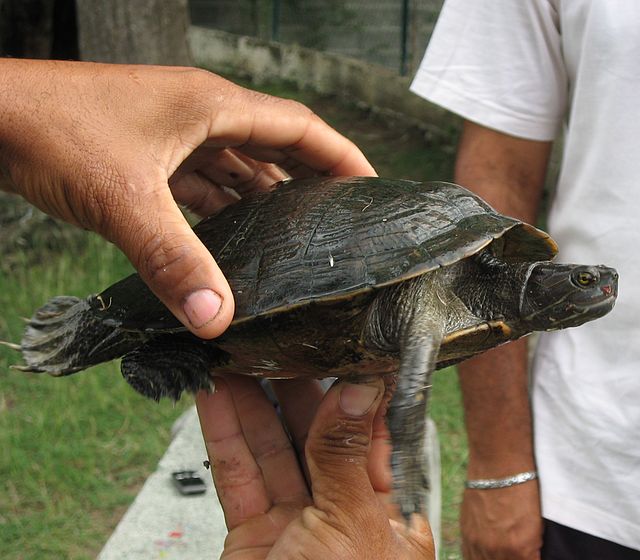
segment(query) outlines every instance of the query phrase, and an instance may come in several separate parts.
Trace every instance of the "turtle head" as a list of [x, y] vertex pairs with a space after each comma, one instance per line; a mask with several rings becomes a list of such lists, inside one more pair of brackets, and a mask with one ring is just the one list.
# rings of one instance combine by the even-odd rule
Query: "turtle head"
[[521, 294], [520, 303], [520, 315], [523, 322], [532, 330], [545, 331], [577, 326], [605, 315], [613, 308], [617, 295], [618, 273], [613, 269], [602, 265], [592, 266], [565, 264], [557, 264], [550, 262], [538, 262], [529, 267], [528, 275]]

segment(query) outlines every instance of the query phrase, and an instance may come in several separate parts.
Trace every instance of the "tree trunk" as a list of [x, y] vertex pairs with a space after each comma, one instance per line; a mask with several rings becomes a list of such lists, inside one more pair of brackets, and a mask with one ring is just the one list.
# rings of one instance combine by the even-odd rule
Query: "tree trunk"
[[191, 65], [191, 58], [187, 43], [186, 34], [189, 23], [187, 0], [111, 0], [107, 2], [92, 0], [77, 0], [78, 35], [80, 56], [82, 60], [125, 63], [136, 63], [170, 65]]

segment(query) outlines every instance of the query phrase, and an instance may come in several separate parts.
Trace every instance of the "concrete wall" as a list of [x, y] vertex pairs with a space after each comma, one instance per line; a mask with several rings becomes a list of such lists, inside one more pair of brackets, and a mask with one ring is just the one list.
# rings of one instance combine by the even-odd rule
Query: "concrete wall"
[[[378, 64], [398, 72], [400, 68], [402, 47], [403, 3], [399, 0], [278, 0], [189, 0], [192, 23], [199, 26], [214, 28], [241, 35], [253, 36], [265, 40], [277, 40], [284, 43], [294, 43], [310, 48], [340, 54]], [[408, 73], [413, 73], [423, 54], [442, 4], [442, 0], [409, 0], [408, 20], [406, 41]]]
[[231, 74], [246, 78], [257, 84], [272, 81], [283, 81], [291, 83], [301, 89], [309, 89], [322, 94], [336, 95], [344, 100], [361, 104], [378, 111], [391, 113], [413, 125], [418, 126], [433, 136], [450, 136], [458, 125], [458, 120], [439, 108], [426, 102], [409, 91], [410, 79], [384, 67], [340, 55], [309, 49], [293, 44], [284, 44], [231, 34], [222, 31], [192, 26], [189, 35], [193, 57], [197, 65], [215, 72]]

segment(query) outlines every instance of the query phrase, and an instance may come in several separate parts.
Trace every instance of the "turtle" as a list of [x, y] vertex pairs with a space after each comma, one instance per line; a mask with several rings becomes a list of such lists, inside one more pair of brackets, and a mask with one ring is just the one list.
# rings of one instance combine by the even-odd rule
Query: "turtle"
[[499, 214], [475, 194], [457, 184], [360, 177], [317, 177], [280, 182], [269, 191], [250, 195], [195, 225], [194, 231], [215, 257], [234, 291], [236, 310], [231, 327], [215, 340], [201, 340], [185, 329], [134, 273], [97, 294], [84, 298], [56, 296], [35, 312], [18, 347], [26, 363], [21, 370], [62, 376], [120, 357], [123, 377], [137, 392], [156, 400], [210, 388], [212, 373], [235, 373], [271, 379], [305, 376], [354, 380], [373, 375], [394, 379], [395, 389], [386, 413], [392, 446], [391, 462], [396, 503], [407, 520], [413, 512], [424, 513], [429, 484], [422, 451], [432, 372], [535, 331], [548, 331], [576, 326], [605, 315], [612, 309], [617, 295], [617, 272], [605, 266], [554, 263], [557, 246], [548, 234], [519, 220]]

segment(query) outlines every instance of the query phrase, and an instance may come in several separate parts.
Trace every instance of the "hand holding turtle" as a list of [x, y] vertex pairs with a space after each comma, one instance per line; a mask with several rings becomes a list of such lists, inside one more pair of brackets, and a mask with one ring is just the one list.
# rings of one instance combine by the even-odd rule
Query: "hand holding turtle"
[[[313, 390], [312, 381], [298, 381], [295, 389], [290, 382], [281, 385], [289, 394], [279, 394], [285, 419], [292, 439], [304, 445], [306, 460], [302, 468], [276, 413], [255, 380], [238, 376], [228, 376], [223, 379], [217, 376], [215, 393], [199, 393], [197, 400], [203, 433], [211, 461], [214, 478], [229, 530], [222, 558], [246, 559], [277, 558], [301, 558], [326, 560], [371, 558], [418, 559], [434, 558], [433, 542], [427, 522], [415, 514], [410, 528], [389, 518], [383, 500], [377, 496], [388, 494], [390, 487], [389, 451], [383, 452], [387, 440], [377, 437], [384, 431], [378, 429], [383, 423], [380, 405], [384, 391], [381, 379], [360, 385], [344, 383], [334, 386], [318, 405], [319, 392]], [[303, 470], [308, 470], [310, 494]], [[299, 384], [310, 384], [304, 390]]]
[[0, 61], [0, 168], [6, 170], [11, 181], [10, 189], [48, 213], [101, 234], [122, 249], [157, 296], [195, 334], [206, 339], [219, 335], [233, 318], [233, 295], [213, 258], [192, 232], [174, 201], [184, 204], [205, 215], [237, 199], [236, 193], [265, 188], [289, 174], [300, 177], [318, 172], [341, 174], [370, 175], [375, 173], [358, 149], [302, 105], [246, 90], [210, 73], [197, 69], [4, 59]]

